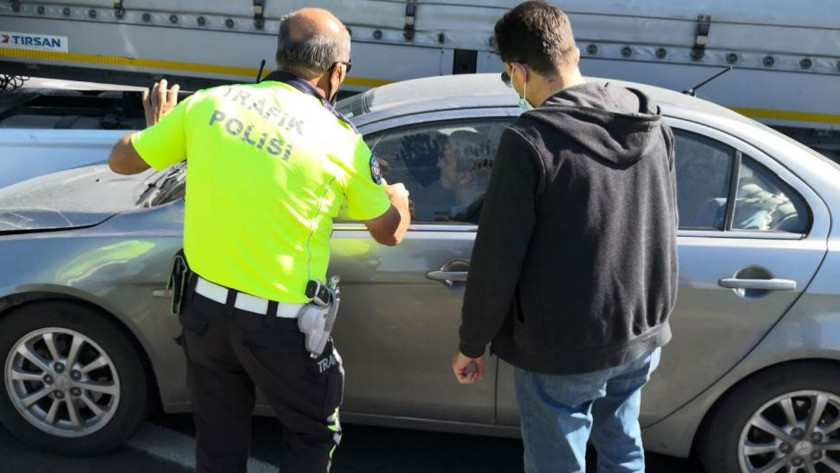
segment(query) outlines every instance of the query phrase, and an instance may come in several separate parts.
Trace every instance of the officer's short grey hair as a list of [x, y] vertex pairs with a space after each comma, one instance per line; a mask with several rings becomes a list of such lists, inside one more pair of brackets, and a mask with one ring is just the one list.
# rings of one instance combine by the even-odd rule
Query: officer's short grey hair
[[322, 74], [331, 68], [336, 62], [343, 61], [349, 55], [350, 43], [350, 38], [348, 33], [334, 35], [324, 34], [316, 34], [300, 40], [291, 38], [288, 20], [295, 12], [281, 16], [276, 55], [278, 68], [308, 78], [314, 77]]

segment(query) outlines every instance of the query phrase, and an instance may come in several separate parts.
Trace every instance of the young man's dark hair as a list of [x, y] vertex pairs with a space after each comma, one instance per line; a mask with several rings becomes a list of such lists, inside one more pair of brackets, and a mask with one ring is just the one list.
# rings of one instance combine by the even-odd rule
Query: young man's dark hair
[[496, 23], [495, 30], [496, 47], [504, 62], [518, 62], [527, 64], [538, 73], [549, 74], [559, 70], [565, 66], [574, 63], [577, 48], [569, 19], [559, 8], [542, 1], [529, 1], [519, 5], [507, 13]]

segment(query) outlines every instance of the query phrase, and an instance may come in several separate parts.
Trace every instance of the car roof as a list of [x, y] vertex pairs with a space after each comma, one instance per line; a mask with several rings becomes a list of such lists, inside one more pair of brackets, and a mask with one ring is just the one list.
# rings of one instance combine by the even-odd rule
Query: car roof
[[[358, 125], [391, 117], [462, 108], [484, 108], [517, 107], [517, 100], [513, 91], [502, 83], [499, 74], [491, 73], [441, 76], [403, 81], [381, 86], [349, 99], [341, 108], [355, 115], [354, 120]], [[700, 112], [732, 119], [744, 123], [756, 125], [755, 121], [726, 108], [704, 100], [671, 90], [638, 83], [600, 78], [586, 78], [591, 82], [611, 83], [640, 90], [663, 108], [663, 112], [667, 115], [685, 116], [687, 112]]]

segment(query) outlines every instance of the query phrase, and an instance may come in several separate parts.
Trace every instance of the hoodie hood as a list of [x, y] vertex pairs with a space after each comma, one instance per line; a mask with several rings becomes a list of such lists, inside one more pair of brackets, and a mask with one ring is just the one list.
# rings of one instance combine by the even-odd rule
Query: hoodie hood
[[653, 105], [645, 94], [637, 90], [610, 84], [586, 83], [565, 89], [547, 99], [539, 108], [522, 115], [539, 121], [557, 130], [589, 151], [590, 155], [617, 166], [628, 166], [639, 161], [651, 144], [657, 141], [649, 138], [655, 133], [660, 133], [661, 113], [658, 106]]

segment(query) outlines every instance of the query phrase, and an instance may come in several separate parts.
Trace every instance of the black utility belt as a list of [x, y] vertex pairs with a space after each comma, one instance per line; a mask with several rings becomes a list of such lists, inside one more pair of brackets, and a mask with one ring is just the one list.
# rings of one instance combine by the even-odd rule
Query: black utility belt
[[315, 358], [321, 355], [330, 339], [340, 302], [340, 291], [338, 287], [338, 277], [332, 277], [326, 284], [315, 280], [309, 281], [306, 288], [306, 295], [310, 300], [308, 304], [278, 302], [259, 297], [222, 286], [205, 279], [190, 271], [184, 252], [180, 250], [173, 259], [173, 263], [167, 289], [172, 290], [172, 313], [177, 316], [181, 313], [188, 285], [198, 295], [226, 306], [232, 303], [233, 308], [259, 315], [284, 319], [296, 319], [299, 330], [304, 334], [307, 351]]

